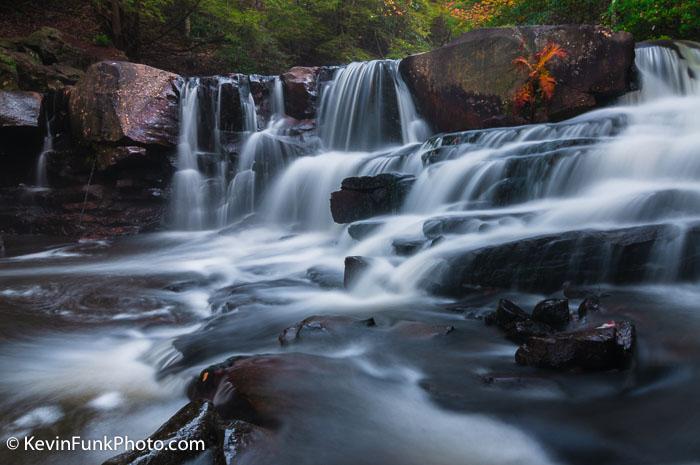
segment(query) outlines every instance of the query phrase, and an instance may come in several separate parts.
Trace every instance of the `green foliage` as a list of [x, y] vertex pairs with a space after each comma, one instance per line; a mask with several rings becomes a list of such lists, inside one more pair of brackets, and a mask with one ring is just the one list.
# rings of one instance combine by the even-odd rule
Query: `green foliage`
[[628, 31], [634, 34], [636, 40], [657, 39], [667, 37], [678, 39], [700, 40], [700, 2], [692, 0], [616, 0], [611, 3], [608, 12], [608, 20], [615, 29]]
[[98, 46], [105, 47], [109, 47], [112, 43], [110, 37], [103, 33], [98, 33], [100, 34], [96, 34], [93, 40], [94, 44]]
[[[294, 65], [336, 64], [381, 57], [398, 58], [440, 46], [473, 27], [520, 25], [525, 24], [602, 24], [634, 33], [638, 40], [663, 37], [698, 39], [700, 35], [700, 2], [695, 0], [378, 0], [94, 0], [108, 25], [115, 1], [119, 3], [122, 14], [123, 40], [117, 40], [107, 27], [112, 42], [126, 50], [128, 55], [137, 57], [140, 50], [158, 47], [195, 52], [219, 64], [220, 69], [241, 72], [278, 73]], [[106, 45], [104, 36], [97, 36], [94, 42]]]

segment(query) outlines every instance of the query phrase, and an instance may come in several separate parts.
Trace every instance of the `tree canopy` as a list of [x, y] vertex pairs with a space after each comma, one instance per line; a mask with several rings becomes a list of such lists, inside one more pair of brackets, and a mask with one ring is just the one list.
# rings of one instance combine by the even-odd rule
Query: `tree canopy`
[[379, 57], [400, 57], [442, 45], [460, 34], [473, 28], [528, 24], [598, 23], [634, 33], [638, 40], [672, 37], [686, 39], [700, 39], [700, 2], [692, 0], [367, 0], [93, 0], [104, 25], [107, 39], [134, 58], [154, 48], [172, 48], [173, 53], [196, 51], [218, 61], [227, 68], [242, 72], [279, 72], [294, 65], [336, 64]]

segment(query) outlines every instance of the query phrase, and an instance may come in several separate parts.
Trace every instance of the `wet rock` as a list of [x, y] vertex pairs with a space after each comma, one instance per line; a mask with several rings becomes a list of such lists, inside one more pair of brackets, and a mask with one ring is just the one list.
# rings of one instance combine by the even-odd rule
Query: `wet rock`
[[583, 300], [579, 306], [577, 312], [579, 319], [586, 317], [589, 313], [597, 313], [601, 312], [602, 308], [600, 304], [600, 299], [594, 296], [592, 297], [588, 297]]
[[256, 303], [277, 304], [284, 302], [273, 290], [277, 289], [301, 286], [307, 286], [308, 283], [300, 279], [278, 279], [274, 280], [239, 283], [224, 287], [215, 291], [208, 300], [213, 313], [225, 313], [233, 311], [240, 307]]
[[459, 296], [468, 294], [480, 288], [517, 288], [528, 291], [553, 292], [560, 290], [565, 282], [588, 285], [604, 281], [619, 284], [639, 283], [649, 278], [649, 264], [656, 248], [679, 238], [680, 233], [685, 235], [683, 258], [679, 266], [679, 280], [693, 280], [700, 276], [700, 225], [692, 224], [686, 231], [682, 232], [670, 225], [643, 226], [606, 231], [592, 230], [575, 231], [524, 239], [469, 251], [447, 258], [439, 280], [432, 276], [426, 277], [425, 285], [435, 292]]
[[511, 301], [506, 299], [500, 299], [496, 311], [485, 318], [485, 322], [488, 324], [493, 324], [504, 330], [510, 330], [516, 322], [523, 322], [529, 320], [530, 315], [517, 305]]
[[174, 147], [177, 142], [179, 113], [177, 85], [179, 77], [174, 74], [144, 65], [125, 62], [101, 62], [90, 66], [84, 79], [79, 82], [71, 93], [69, 105], [72, 131], [77, 140], [83, 144], [132, 145], [168, 148]]
[[350, 288], [371, 265], [371, 259], [359, 256], [350, 256], [345, 258], [344, 264], [345, 263], [343, 283], [345, 288]]
[[538, 303], [533, 310], [532, 315], [532, 319], [538, 322], [546, 324], [558, 330], [566, 329], [570, 321], [570, 316], [568, 300], [564, 299], [548, 299]]
[[520, 346], [515, 355], [516, 362], [522, 365], [529, 365], [544, 368], [598, 370], [623, 369], [627, 367], [632, 358], [635, 339], [635, 329], [632, 323], [625, 321], [613, 321], [597, 327], [578, 331], [561, 333], [543, 337], [531, 337], [524, 345]]
[[404, 256], [408, 256], [412, 255], [416, 253], [426, 246], [427, 242], [426, 240], [416, 239], [396, 239], [392, 241], [392, 247], [397, 255]]
[[308, 269], [306, 274], [307, 278], [321, 287], [326, 289], [343, 288], [343, 273], [336, 270], [336, 269], [319, 266], [315, 266]]
[[317, 80], [321, 68], [317, 67], [293, 67], [281, 76], [284, 87], [284, 94], [285, 110], [288, 115], [300, 120], [312, 118], [316, 117], [317, 84]]
[[391, 327], [391, 332], [396, 335], [398, 335], [402, 338], [423, 339], [447, 335], [454, 331], [454, 326], [448, 325], [436, 325], [422, 322], [412, 321], [400, 321]]
[[555, 329], [544, 323], [529, 319], [524, 321], [518, 321], [512, 324], [506, 331], [506, 336], [511, 340], [518, 343], [523, 343], [532, 337], [543, 337], [554, 333]]
[[278, 338], [280, 344], [284, 346], [298, 341], [301, 339], [318, 339], [318, 337], [337, 337], [343, 333], [346, 333], [354, 328], [361, 328], [372, 327], [376, 325], [375, 321], [371, 318], [362, 320], [343, 316], [311, 316], [293, 326], [286, 328]]
[[203, 460], [196, 462], [209, 465], [226, 465], [223, 448], [224, 434], [220, 419], [213, 406], [210, 402], [198, 400], [190, 403], [179, 411], [153, 434], [148, 438], [152, 441], [162, 441], [166, 444], [172, 441], [203, 441], [204, 449], [179, 451], [171, 451], [166, 447], [159, 451], [153, 450], [138, 450], [130, 451], [107, 460], [103, 465], [135, 465], [139, 464], [158, 465], [184, 465], [198, 459]]
[[336, 223], [345, 224], [379, 215], [394, 213], [399, 210], [415, 180], [414, 176], [391, 173], [385, 173], [375, 176], [353, 177], [343, 180], [340, 191], [332, 192], [330, 201], [332, 217]]
[[362, 221], [358, 221], [351, 224], [348, 228], [348, 233], [353, 239], [358, 240], [362, 240], [364, 239], [383, 226], [385, 222], [378, 220], [366, 220]]
[[188, 394], [191, 399], [214, 400], [217, 412], [226, 420], [233, 419], [243, 420], [264, 427], [276, 427], [289, 415], [294, 412], [303, 412], [315, 408], [316, 404], [314, 393], [319, 391], [319, 386], [327, 386], [337, 382], [339, 374], [347, 371], [347, 366], [340, 361], [320, 356], [292, 352], [283, 354], [233, 357], [219, 364], [208, 367], [189, 385]]
[[513, 67], [513, 60], [524, 55], [529, 58], [549, 43], [560, 44], [567, 52], [567, 58], [553, 60], [548, 67], [558, 83], [553, 97], [548, 105], [537, 109], [532, 120], [538, 122], [562, 120], [592, 109], [629, 90], [632, 77], [634, 54], [634, 41], [632, 35], [626, 32], [616, 33], [598, 26], [571, 25], [567, 26], [528, 26], [509, 28], [479, 29], [468, 32], [447, 45], [433, 51], [408, 57], [401, 61], [400, 70], [412, 92], [420, 111], [439, 133], [499, 126], [523, 125], [523, 117], [510, 111], [516, 90], [526, 81], [526, 74]]
[[42, 101], [42, 95], [36, 92], [16, 91], [0, 91], [0, 128], [3, 134], [10, 128], [38, 128]]

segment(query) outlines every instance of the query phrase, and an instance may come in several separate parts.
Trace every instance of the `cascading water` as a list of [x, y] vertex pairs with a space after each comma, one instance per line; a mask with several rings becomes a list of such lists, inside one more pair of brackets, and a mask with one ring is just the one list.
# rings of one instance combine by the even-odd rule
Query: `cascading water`
[[404, 144], [426, 140], [429, 133], [426, 125], [418, 116], [409, 92], [398, 70], [398, 61], [388, 60], [377, 60], [368, 62], [355, 62], [337, 71], [333, 80], [323, 91], [319, 116], [320, 133], [324, 144], [328, 149], [344, 150], [372, 150], [391, 144]]
[[54, 136], [52, 130], [48, 114], [47, 113], [45, 124], [45, 133], [42, 147], [37, 161], [36, 172], [36, 179], [35, 183], [37, 187], [43, 188], [47, 188], [49, 187], [47, 162], [48, 164], [48, 158], [53, 151]]
[[[9, 369], [0, 381], [0, 413], [9, 419], [0, 431], [2, 440], [40, 430], [146, 437], [188, 401], [181, 393], [210, 364], [229, 358], [254, 365], [252, 386], [263, 391], [267, 412], [284, 417], [279, 424], [265, 422], [244, 460], [263, 465], [383, 463], [389, 465], [486, 465], [692, 463], [696, 456], [700, 418], [686, 414], [699, 408], [698, 276], [689, 263], [697, 255], [700, 214], [700, 97], [695, 92], [696, 48], [645, 47], [636, 55], [643, 89], [624, 104], [593, 112], [565, 122], [437, 135], [424, 142], [402, 130], [416, 115], [405, 117], [398, 102], [411, 100], [404, 86], [391, 80], [387, 61], [356, 65], [339, 72], [323, 96], [322, 149], [312, 140], [293, 136], [284, 123], [280, 81], [272, 81], [272, 117], [254, 114], [255, 101], [245, 83], [231, 77], [190, 79], [182, 90], [182, 120], [173, 214], [179, 229], [215, 228], [234, 221], [234, 226], [222, 230], [149, 234], [116, 243], [88, 242], [2, 260], [0, 302], [6, 310], [0, 328], [12, 337], [0, 344], [0, 359]], [[481, 263], [492, 275], [514, 277], [508, 284], [517, 289], [529, 282], [517, 268], [554, 250], [572, 272], [593, 262], [601, 273], [587, 276], [586, 290], [606, 286], [600, 319], [636, 319], [640, 348], [634, 369], [607, 373], [555, 373], [514, 366], [513, 346], [478, 320], [503, 296], [530, 307], [543, 298], [543, 291], [495, 291], [489, 285], [457, 300], [432, 294], [436, 283], [449, 282], [471, 254], [505, 245], [516, 244], [497, 264]], [[344, 177], [388, 172], [410, 173], [417, 179], [399, 212], [346, 226], [332, 224], [328, 199]], [[641, 236], [643, 245], [622, 265], [635, 267], [638, 286], [618, 286], [619, 248]], [[380, 87], [387, 106], [382, 134], [358, 130], [364, 123], [347, 115], [371, 115]], [[369, 265], [349, 290], [342, 283], [346, 256], [369, 256]], [[112, 451], [83, 459], [84, 463], [102, 463]], [[40, 332], [13, 336], [30, 321]], [[661, 414], [670, 433], [664, 439], [657, 433]], [[240, 394], [217, 390], [215, 403]], [[74, 465], [76, 456], [69, 454], [51, 462]], [[37, 457], [25, 453], [16, 464], [35, 464]], [[255, 211], [257, 221], [236, 223], [236, 219]], [[398, 253], [400, 241], [414, 244], [408, 253]], [[93, 330], [104, 321], [104, 335]], [[91, 337], [78, 337], [85, 326]], [[529, 239], [554, 238], [544, 244]], [[327, 320], [304, 320], [312, 314]]]

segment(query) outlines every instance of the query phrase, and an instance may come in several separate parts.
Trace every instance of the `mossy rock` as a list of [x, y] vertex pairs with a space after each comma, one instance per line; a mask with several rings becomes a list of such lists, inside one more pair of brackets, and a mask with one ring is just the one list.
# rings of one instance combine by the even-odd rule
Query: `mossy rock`
[[51, 65], [57, 63], [67, 64], [75, 68], [84, 69], [91, 64], [91, 59], [87, 56], [83, 50], [75, 47], [66, 41], [63, 35], [59, 30], [49, 27], [43, 27], [25, 38], [18, 41], [21, 45], [34, 51], [44, 65]]
[[13, 56], [4, 49], [0, 47], [0, 90], [15, 90], [19, 89], [17, 66], [16, 61]]

